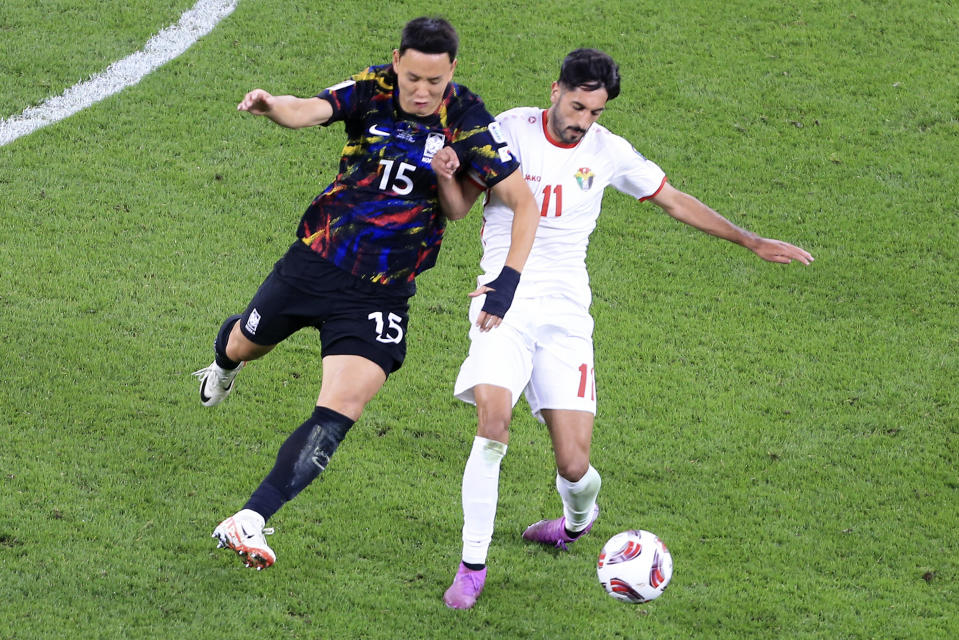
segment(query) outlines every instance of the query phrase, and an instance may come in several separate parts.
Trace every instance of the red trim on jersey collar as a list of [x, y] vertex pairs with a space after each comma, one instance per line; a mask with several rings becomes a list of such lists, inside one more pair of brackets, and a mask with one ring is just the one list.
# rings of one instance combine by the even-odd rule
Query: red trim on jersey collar
[[556, 140], [550, 135], [547, 124], [548, 118], [548, 111], [544, 109], [542, 113], [542, 125], [544, 134], [548, 142], [557, 147], [566, 149], [575, 148], [580, 142], [572, 143], [564, 143]]

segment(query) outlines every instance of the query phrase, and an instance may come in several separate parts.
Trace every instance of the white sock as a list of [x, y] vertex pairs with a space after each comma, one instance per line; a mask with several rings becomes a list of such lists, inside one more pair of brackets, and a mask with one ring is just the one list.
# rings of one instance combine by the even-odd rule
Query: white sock
[[465, 466], [462, 484], [462, 502], [464, 517], [464, 523], [462, 532], [463, 544], [462, 561], [473, 564], [485, 564], [493, 530], [498, 497], [498, 481], [501, 461], [507, 451], [507, 444], [476, 436], [469, 457]]
[[562, 499], [566, 521], [565, 526], [572, 532], [580, 531], [588, 526], [601, 485], [601, 478], [598, 472], [590, 465], [586, 474], [578, 482], [571, 482], [557, 474], [556, 479], [556, 487]]

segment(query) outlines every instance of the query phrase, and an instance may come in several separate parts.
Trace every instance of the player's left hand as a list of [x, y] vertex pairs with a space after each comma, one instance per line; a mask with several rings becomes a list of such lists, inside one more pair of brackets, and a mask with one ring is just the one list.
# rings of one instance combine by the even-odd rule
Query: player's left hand
[[437, 176], [448, 180], [453, 179], [460, 165], [459, 159], [452, 147], [446, 146], [436, 153], [431, 162], [432, 167]]
[[788, 243], [777, 240], [764, 238], [759, 238], [755, 246], [751, 248], [759, 257], [767, 261], [781, 263], [790, 263], [795, 260], [800, 262], [805, 265], [808, 265], [815, 260], [809, 253], [801, 248]]

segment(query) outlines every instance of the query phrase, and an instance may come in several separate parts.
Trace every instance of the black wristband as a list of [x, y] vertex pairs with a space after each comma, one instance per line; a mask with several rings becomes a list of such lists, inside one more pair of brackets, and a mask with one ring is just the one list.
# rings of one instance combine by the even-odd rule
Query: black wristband
[[520, 272], [508, 266], [504, 266], [500, 273], [496, 278], [485, 285], [493, 290], [486, 293], [486, 298], [482, 310], [491, 315], [503, 318], [511, 305], [520, 277]]

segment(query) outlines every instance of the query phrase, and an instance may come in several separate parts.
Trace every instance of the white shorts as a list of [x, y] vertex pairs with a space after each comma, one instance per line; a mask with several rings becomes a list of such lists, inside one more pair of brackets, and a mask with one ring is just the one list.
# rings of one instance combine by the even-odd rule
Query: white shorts
[[461, 366], [454, 388], [454, 396], [466, 402], [475, 404], [473, 388], [482, 383], [510, 389], [514, 407], [523, 391], [534, 417], [543, 422], [542, 409], [557, 409], [587, 411], [596, 415], [596, 395], [592, 340], [593, 320], [586, 308], [563, 296], [516, 299], [499, 327], [483, 333], [474, 325], [486, 297], [480, 296], [472, 300], [469, 315], [471, 323], [469, 355]]

